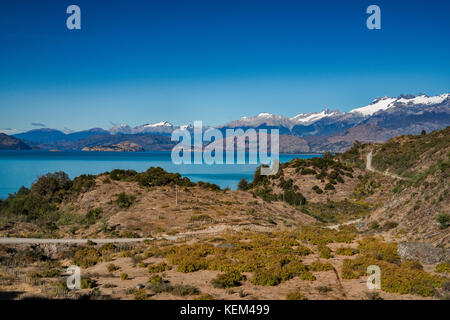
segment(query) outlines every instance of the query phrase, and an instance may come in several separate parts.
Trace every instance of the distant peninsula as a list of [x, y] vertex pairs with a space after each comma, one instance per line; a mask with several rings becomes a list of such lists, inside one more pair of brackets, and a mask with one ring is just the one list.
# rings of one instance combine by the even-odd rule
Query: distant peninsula
[[140, 152], [145, 151], [143, 147], [135, 143], [134, 143], [126, 141], [121, 143], [112, 145], [94, 146], [86, 147], [82, 148], [82, 151], [99, 151], [106, 152], [104, 151], [113, 152]]

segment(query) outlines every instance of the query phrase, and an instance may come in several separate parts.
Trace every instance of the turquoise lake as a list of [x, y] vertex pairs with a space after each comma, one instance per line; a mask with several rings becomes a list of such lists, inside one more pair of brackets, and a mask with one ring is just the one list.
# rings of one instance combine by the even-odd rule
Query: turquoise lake
[[[0, 151], [0, 198], [5, 198], [16, 191], [22, 186], [30, 187], [33, 182], [40, 176], [50, 172], [64, 171], [72, 178], [84, 174], [97, 174], [116, 169], [132, 169], [139, 172], [144, 171], [153, 166], [158, 166], [170, 172], [177, 172], [195, 182], [202, 180], [203, 181], [217, 184], [223, 188], [236, 189], [239, 181], [243, 178], [251, 180], [257, 165], [244, 164], [240, 165], [235, 164], [211, 165], [204, 164], [200, 165], [176, 165], [172, 163], [170, 153], [162, 152], [123, 153], [111, 152], [60, 152], [38, 151]], [[308, 159], [314, 157], [320, 157], [320, 155], [298, 154], [280, 154], [280, 162], [286, 162], [296, 158]]]

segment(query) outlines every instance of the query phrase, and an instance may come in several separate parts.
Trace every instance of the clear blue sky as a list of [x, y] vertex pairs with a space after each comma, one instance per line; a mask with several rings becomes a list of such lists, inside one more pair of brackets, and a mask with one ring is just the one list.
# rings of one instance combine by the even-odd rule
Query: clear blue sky
[[[423, 92], [432, 95], [450, 91], [450, 0], [411, 1], [403, 0], [316, 1], [250, 0], [139, 0], [70, 1], [16, 0], [1, 0], [0, 9], [0, 129], [9, 128], [23, 130], [37, 128], [36, 122], [59, 130], [65, 127], [77, 130], [98, 127], [108, 128], [113, 123], [128, 123], [132, 126], [164, 120], [180, 125], [197, 119], [213, 125], [262, 112], [268, 112], [290, 116], [305, 112], [319, 111], [326, 107], [347, 110], [367, 104], [378, 96]], [[81, 7], [82, 30], [69, 32], [66, 27], [66, 7], [74, 3]], [[381, 7], [381, 30], [367, 30], [365, 9], [372, 3]]]

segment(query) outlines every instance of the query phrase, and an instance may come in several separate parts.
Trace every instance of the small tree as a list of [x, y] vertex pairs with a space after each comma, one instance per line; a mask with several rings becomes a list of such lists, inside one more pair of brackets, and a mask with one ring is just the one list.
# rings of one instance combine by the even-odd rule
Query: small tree
[[450, 215], [444, 213], [437, 215], [436, 221], [440, 224], [440, 228], [442, 229], [446, 229], [450, 224]]
[[239, 181], [238, 185], [238, 189], [241, 190], [247, 190], [248, 188], [248, 181], [244, 178], [243, 178]]

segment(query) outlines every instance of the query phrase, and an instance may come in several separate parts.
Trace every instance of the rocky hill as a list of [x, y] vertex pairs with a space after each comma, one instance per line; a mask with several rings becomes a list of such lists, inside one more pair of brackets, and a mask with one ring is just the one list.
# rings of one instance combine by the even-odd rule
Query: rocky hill
[[26, 144], [19, 139], [15, 138], [16, 137], [9, 136], [3, 133], [0, 133], [0, 150], [29, 150], [32, 148]]

